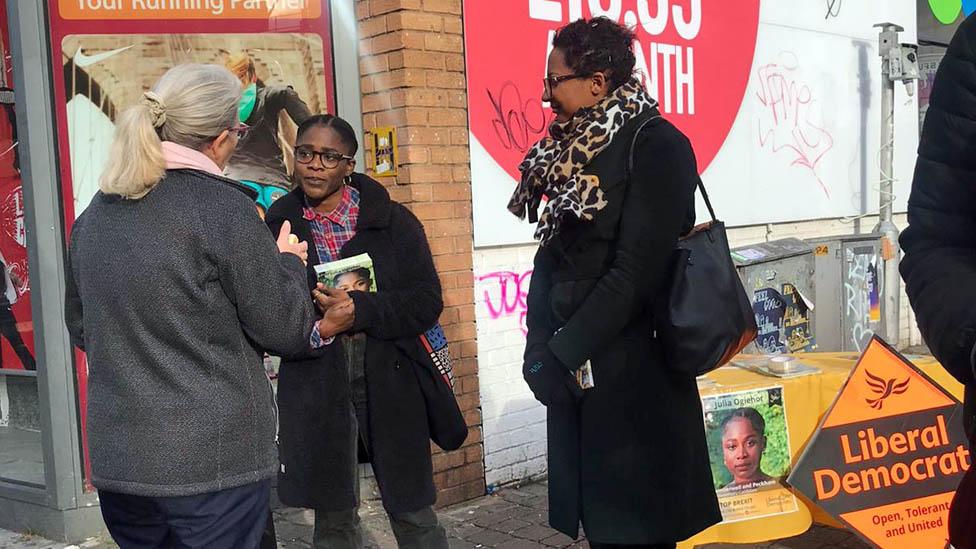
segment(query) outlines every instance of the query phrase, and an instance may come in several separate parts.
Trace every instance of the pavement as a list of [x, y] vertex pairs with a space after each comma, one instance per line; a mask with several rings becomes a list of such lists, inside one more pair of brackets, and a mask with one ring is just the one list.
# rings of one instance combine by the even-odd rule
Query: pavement
[[[551, 529], [546, 525], [548, 504], [545, 483], [535, 483], [517, 487], [509, 487], [473, 501], [442, 509], [437, 512], [448, 533], [451, 549], [478, 549], [485, 548], [518, 549], [579, 548], [589, 547], [584, 540], [573, 540]], [[816, 525], [801, 536], [759, 544], [734, 545], [730, 544], [711, 544], [698, 549], [864, 549], [869, 547], [848, 531]], [[278, 504], [274, 510], [279, 549], [310, 548], [313, 520], [311, 511], [284, 507]], [[79, 544], [69, 545], [49, 541], [34, 535], [16, 533], [0, 530], [0, 549], [117, 549], [116, 545], [107, 539], [91, 539]], [[368, 548], [393, 549], [397, 546], [382, 508], [378, 501], [368, 501], [360, 508]]]

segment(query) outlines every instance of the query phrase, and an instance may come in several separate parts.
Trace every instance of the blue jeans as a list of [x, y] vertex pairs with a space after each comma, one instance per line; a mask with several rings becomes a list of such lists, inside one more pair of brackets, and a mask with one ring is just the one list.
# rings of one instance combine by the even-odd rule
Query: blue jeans
[[189, 548], [238, 549], [258, 549], [269, 518], [270, 479], [244, 486], [192, 496], [170, 497], [146, 497], [99, 491], [102, 516], [111, 535], [121, 549]]

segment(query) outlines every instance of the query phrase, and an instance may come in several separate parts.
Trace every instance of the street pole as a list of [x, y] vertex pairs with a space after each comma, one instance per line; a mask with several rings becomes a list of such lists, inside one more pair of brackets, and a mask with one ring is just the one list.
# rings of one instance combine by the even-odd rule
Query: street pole
[[888, 343], [895, 347], [899, 346], [900, 328], [900, 297], [901, 281], [898, 268], [900, 257], [900, 251], [898, 241], [899, 231], [893, 221], [893, 204], [894, 200], [893, 181], [894, 123], [894, 94], [895, 82], [899, 80], [905, 82], [909, 96], [914, 92], [914, 81], [917, 77], [917, 54], [915, 46], [898, 44], [898, 33], [905, 29], [889, 22], [874, 25], [881, 28], [879, 39], [879, 54], [882, 58], [881, 101], [879, 223], [873, 232], [881, 233], [882, 258], [884, 262], [882, 292], [882, 308], [884, 336]]

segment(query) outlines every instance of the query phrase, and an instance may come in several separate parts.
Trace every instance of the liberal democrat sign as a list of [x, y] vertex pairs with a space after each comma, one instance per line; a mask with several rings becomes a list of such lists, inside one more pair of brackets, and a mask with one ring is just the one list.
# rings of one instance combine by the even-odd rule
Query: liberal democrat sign
[[956, 488], [970, 464], [968, 444], [962, 425], [962, 407], [956, 399], [876, 336], [862, 356], [788, 479], [790, 484], [876, 546], [887, 548], [944, 547], [947, 539], [948, 510]]

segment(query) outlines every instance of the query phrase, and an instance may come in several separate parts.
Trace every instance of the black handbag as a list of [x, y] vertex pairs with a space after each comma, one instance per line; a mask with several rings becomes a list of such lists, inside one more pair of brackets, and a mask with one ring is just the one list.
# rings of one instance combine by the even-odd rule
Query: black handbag
[[[757, 327], [752, 306], [733, 263], [724, 223], [718, 220], [700, 177], [697, 184], [712, 220], [699, 225], [677, 241], [666, 294], [657, 298], [655, 329], [666, 366], [676, 373], [697, 376], [707, 373], [725, 364], [757, 336]], [[628, 178], [633, 172], [633, 154], [638, 135], [646, 123], [661, 117], [655, 116], [645, 121], [636, 131], [630, 148], [628, 162]]]
[[414, 370], [424, 399], [430, 437], [443, 451], [452, 451], [461, 447], [467, 438], [469, 431], [453, 389], [453, 370], [447, 340], [439, 323], [417, 338], [409, 338], [399, 341], [398, 345], [416, 366]]

